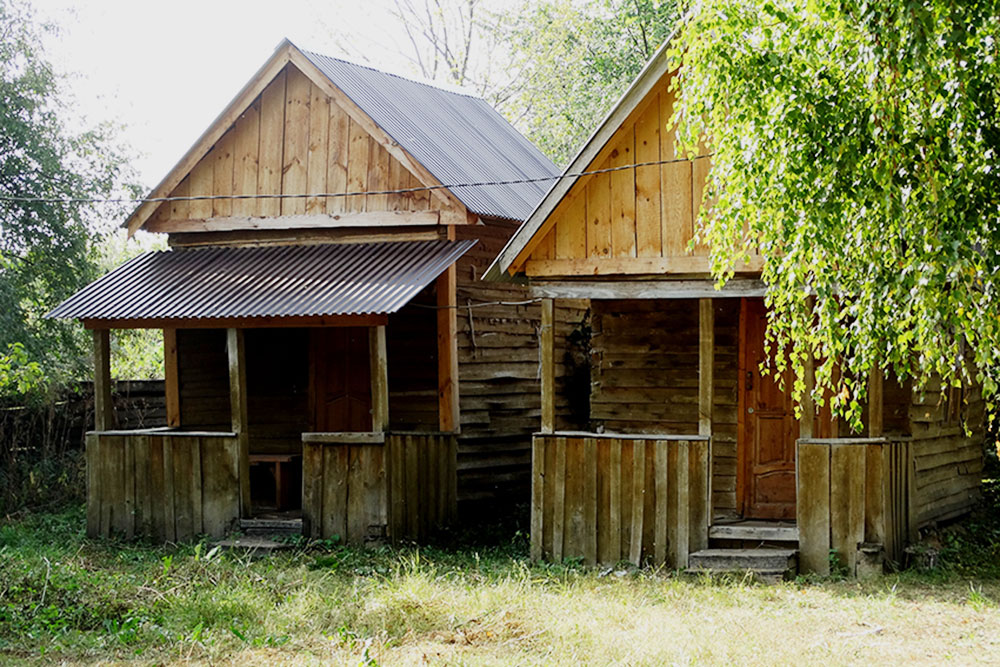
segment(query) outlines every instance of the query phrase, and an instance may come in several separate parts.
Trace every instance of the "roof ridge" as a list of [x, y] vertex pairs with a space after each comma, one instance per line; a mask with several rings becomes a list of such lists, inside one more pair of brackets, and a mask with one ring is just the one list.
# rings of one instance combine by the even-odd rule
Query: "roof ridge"
[[340, 62], [353, 66], [363, 68], [381, 74], [448, 93], [486, 102], [483, 97], [458, 85], [429, 80], [413, 75], [406, 75], [381, 69], [371, 64], [360, 62], [344, 55], [333, 56], [306, 49], [299, 50], [308, 57], [317, 57]]

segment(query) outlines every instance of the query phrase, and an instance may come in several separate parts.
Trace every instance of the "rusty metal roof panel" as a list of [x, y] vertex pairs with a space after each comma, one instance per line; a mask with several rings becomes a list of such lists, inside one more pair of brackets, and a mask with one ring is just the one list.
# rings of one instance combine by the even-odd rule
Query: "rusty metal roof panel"
[[474, 245], [475, 241], [431, 241], [243, 247], [219, 247], [149, 252], [137, 257], [91, 284], [54, 309], [47, 317], [104, 320], [136, 320], [285, 317], [385, 314], [396, 312]]
[[469, 210], [479, 215], [522, 221], [528, 217], [559, 175], [557, 167], [483, 99], [467, 94], [448, 90], [324, 55], [303, 51], [304, 55], [412, 156], [423, 165], [443, 184], [544, 179], [536, 182], [470, 186], [449, 188]]

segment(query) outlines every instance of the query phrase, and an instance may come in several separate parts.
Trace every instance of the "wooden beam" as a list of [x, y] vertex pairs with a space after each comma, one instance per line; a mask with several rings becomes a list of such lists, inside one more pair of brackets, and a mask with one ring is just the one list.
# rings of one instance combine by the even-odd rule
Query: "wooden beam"
[[441, 216], [439, 211], [375, 211], [371, 212], [353, 212], [330, 214], [291, 215], [274, 217], [219, 217], [203, 219], [165, 220], [151, 221], [143, 227], [146, 231], [164, 233], [193, 233], [259, 230], [332, 229], [345, 228], [434, 226], [440, 223]]
[[460, 412], [459, 373], [457, 351], [457, 272], [454, 263], [436, 279], [437, 307], [438, 395], [439, 429], [444, 432], [458, 432], [460, 428]]
[[176, 328], [163, 328], [164, 357], [165, 399], [166, 406], [167, 426], [172, 427], [179, 427], [181, 424], [178, 359]]
[[173, 247], [186, 247], [224, 246], [228, 247], [278, 245], [307, 245], [323, 243], [362, 243], [418, 241], [437, 240], [443, 238], [440, 227], [386, 227], [378, 228], [377, 232], [368, 228], [332, 228], [318, 229], [237, 231], [229, 232], [209, 232], [175, 233], [168, 236], [168, 246]]
[[550, 281], [540, 282], [533, 279], [528, 292], [534, 297], [543, 298], [590, 299], [700, 299], [761, 297], [765, 295], [766, 289], [765, 284], [759, 279], [743, 279], [735, 278], [728, 281], [723, 289], [716, 289], [716, 281], [710, 278], [695, 280], [643, 278], [630, 280], [606, 281]]
[[884, 374], [880, 368], [876, 367], [871, 370], [869, 379], [868, 396], [868, 433], [869, 437], [881, 437], [884, 433], [884, 395], [883, 391], [884, 379]]
[[814, 437], [816, 433], [815, 424], [816, 413], [815, 404], [812, 395], [815, 385], [814, 362], [811, 356], [807, 356], [804, 366], [805, 373], [804, 386], [801, 402], [801, 416], [799, 422], [799, 439], [810, 439]]
[[712, 437], [712, 415], [714, 396], [714, 380], [713, 376], [714, 354], [714, 305], [712, 299], [701, 299], [699, 303], [699, 429], [698, 435]]
[[387, 367], [387, 356], [386, 327], [382, 325], [369, 328], [369, 352], [371, 387], [372, 421], [372, 430], [376, 432], [383, 432], [388, 429], [389, 421], [389, 397]]
[[[167, 175], [153, 190], [148, 197], [152, 199], [166, 197], [222, 137], [254, 100], [281, 71], [289, 61], [290, 54], [297, 49], [285, 39], [277, 48], [272, 56], [250, 80]], [[144, 202], [128, 218], [125, 223], [130, 237], [147, 221], [163, 202]]]
[[240, 492], [240, 513], [242, 517], [248, 517], [251, 509], [249, 478], [249, 453], [248, 410], [244, 334], [243, 329], [229, 328], [227, 334], [231, 419], [231, 429], [235, 433], [239, 443], [239, 461], [238, 465]]
[[95, 431], [106, 431], [114, 428], [114, 418], [110, 364], [110, 332], [104, 331], [93, 331], [94, 384]]
[[554, 299], [543, 299], [541, 305], [540, 345], [541, 349], [541, 433], [553, 433], [555, 429], [555, 363], [554, 340]]
[[169, 328], [202, 329], [211, 328], [215, 329], [230, 328], [249, 329], [253, 328], [316, 327], [367, 327], [387, 324], [387, 315], [342, 315], [336, 316], [225, 318], [121, 319], [83, 319], [82, 323], [86, 329], [100, 330], [117, 329], [164, 329]]
[[[529, 259], [525, 264], [525, 274], [530, 277], [582, 277], [610, 275], [710, 274], [710, 264], [708, 256], [684, 256], [680, 257], [605, 258], [571, 259]], [[763, 262], [758, 256], [749, 262], [738, 262], [734, 271], [742, 273], [755, 273], [761, 270]]]

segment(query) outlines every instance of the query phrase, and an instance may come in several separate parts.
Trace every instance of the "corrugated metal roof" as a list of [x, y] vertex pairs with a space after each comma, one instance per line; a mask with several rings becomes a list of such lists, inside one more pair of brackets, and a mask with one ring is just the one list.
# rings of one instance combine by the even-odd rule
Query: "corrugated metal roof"
[[80, 291], [49, 313], [48, 317], [104, 320], [279, 317], [384, 314], [396, 312], [476, 243], [472, 241], [430, 241], [255, 247], [224, 247], [149, 252], [133, 259]]
[[[385, 131], [443, 184], [499, 181], [558, 176], [558, 168], [484, 100], [470, 95], [454, 92], [324, 55], [303, 51], [307, 57]], [[449, 188], [469, 210], [479, 215], [524, 221], [551, 186], [552, 180], [529, 183]]]

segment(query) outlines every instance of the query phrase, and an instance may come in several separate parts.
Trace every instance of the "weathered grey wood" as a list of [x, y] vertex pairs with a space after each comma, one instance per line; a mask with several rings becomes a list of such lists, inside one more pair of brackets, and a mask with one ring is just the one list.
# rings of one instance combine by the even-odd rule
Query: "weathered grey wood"
[[655, 522], [655, 550], [654, 557], [656, 566], [666, 563], [668, 542], [669, 487], [668, 446], [666, 442], [655, 442], [655, 483], [654, 487], [656, 505]]
[[856, 573], [858, 545], [864, 540], [865, 519], [864, 514], [865, 467], [867, 448], [833, 445], [830, 454], [830, 534], [831, 546], [851, 577]]
[[389, 423], [389, 399], [386, 333], [386, 329], [384, 325], [369, 328], [369, 353], [371, 386], [372, 430], [377, 432], [387, 430]]
[[404, 435], [394, 433], [386, 436], [386, 445], [388, 449], [389, 463], [388, 471], [390, 482], [389, 486], [390, 520], [390, 537], [395, 541], [405, 537], [406, 519], [406, 496], [407, 482], [404, 451]]
[[105, 535], [109, 536], [114, 533], [123, 534], [126, 529], [126, 518], [124, 508], [125, 493], [124, 486], [124, 438], [120, 436], [107, 436], [102, 451], [102, 455], [105, 465], [105, 475], [104, 482], [107, 486], [108, 491], [105, 496], [107, 505], [106, 509], [102, 514], [107, 517], [106, 523], [102, 528]]
[[539, 435], [550, 435], [560, 437], [565, 437], [586, 438], [620, 440], [626, 442], [634, 440], [655, 441], [696, 441], [701, 440], [705, 441], [709, 440], [708, 436], [661, 434], [626, 434], [610, 432], [601, 433], [580, 431], [556, 431], [550, 434], [543, 434], [539, 433]]
[[152, 496], [150, 473], [150, 442], [152, 435], [134, 435], [130, 440], [133, 459], [134, 481], [134, 525], [135, 533], [141, 536], [153, 537], [152, 512], [152, 504], [161, 500]]
[[641, 280], [627, 281], [604, 280], [600, 281], [546, 281], [533, 279], [529, 291], [535, 298], [564, 299], [704, 299], [758, 297], [765, 295], [766, 287], [760, 279], [731, 279], [722, 290], [716, 289], [716, 283], [713, 279], [697, 280], [675, 280], [650, 278]]
[[323, 529], [321, 533], [324, 538], [338, 540], [342, 543], [350, 543], [347, 515], [348, 509], [349, 445], [344, 445], [322, 446], [323, 456], [323, 495], [321, 515]]
[[803, 378], [805, 386], [803, 390], [801, 401], [801, 415], [799, 419], [799, 437], [804, 440], [812, 439], [815, 434], [815, 426], [816, 408], [812, 395], [815, 385], [815, 380], [814, 361], [811, 355], [807, 355], [804, 364], [805, 377]]
[[170, 521], [172, 525], [172, 512], [173, 498], [167, 495], [165, 472], [164, 449], [164, 440], [161, 436], [151, 435], [149, 439], [149, 455], [150, 487], [153, 500], [151, 507], [151, 513], [153, 528], [153, 536], [160, 541], [168, 541], [167, 532], [167, 522], [168, 504], [170, 507]]
[[592, 566], [596, 565], [598, 547], [597, 534], [597, 504], [598, 500], [597, 487], [597, 442], [593, 439], [583, 439], [584, 499], [584, 557], [585, 563]]
[[313, 539], [321, 538], [322, 522], [323, 467], [322, 459], [323, 455], [323, 447], [318, 443], [303, 442], [303, 459], [302, 468], [303, 490], [302, 503], [303, 535]]
[[86, 509], [86, 532], [88, 537], [95, 538], [101, 536], [101, 527], [102, 497], [104, 492], [101, 475], [101, 437], [96, 433], [87, 433], [86, 438], [86, 448], [85, 452], [86, 460], [87, 486]]
[[233, 522], [239, 518], [239, 489], [238, 452], [239, 444], [237, 438], [201, 438], [202, 473], [202, 531], [213, 537], [223, 537]]
[[644, 522], [645, 464], [646, 440], [637, 440], [632, 442], [633, 450], [633, 483], [632, 488], [633, 492], [631, 512], [631, 523], [629, 561], [636, 565], [641, 565], [642, 559], [642, 542]]
[[708, 457], [708, 443], [704, 442], [692, 441], [687, 446], [689, 453], [689, 518], [690, 522], [689, 531], [689, 553], [708, 548], [708, 533], [710, 521], [710, 494], [709, 490], [710, 464]]
[[169, 441], [172, 455], [175, 510], [176, 541], [184, 541], [191, 540], [197, 532], [194, 521], [194, 505], [192, 501], [193, 489], [193, 472], [192, 453], [197, 440], [193, 438], [174, 438]]
[[384, 443], [386, 438], [385, 434], [381, 432], [308, 432], [301, 435], [303, 443], [316, 443], [320, 444], [324, 443], [333, 444], [362, 444], [375, 445]]
[[543, 299], [541, 306], [540, 343], [541, 353], [541, 379], [541, 432], [546, 433], [553, 433], [555, 429], [555, 342], [554, 303], [552, 299]]
[[92, 331], [93, 343], [94, 367], [94, 396], [95, 418], [95, 431], [107, 431], [115, 427], [112, 394], [112, 383], [110, 369], [110, 333], [108, 329], [96, 329]]
[[545, 439], [535, 435], [532, 444], [532, 474], [531, 491], [532, 495], [531, 508], [530, 558], [534, 561], [542, 560], [542, 539], [544, 508], [544, 479], [545, 475], [544, 458]]
[[868, 410], [869, 414], [868, 433], [869, 437], [879, 437], [883, 435], [884, 431], [884, 394], [883, 390], [884, 384], [884, 376], [880, 368], [873, 368], [869, 377], [868, 396]]
[[610, 446], [609, 459], [609, 515], [610, 519], [609, 534], [609, 559], [613, 565], [622, 559], [622, 544], [621, 525], [622, 517], [621, 502], [622, 450], [623, 444], [620, 439], [613, 439], [608, 442]]
[[797, 494], [796, 512], [800, 551], [799, 564], [801, 572], [827, 576], [829, 572], [830, 528], [830, 452], [828, 444], [810, 444], [799, 441], [797, 448], [796, 466]]
[[406, 465], [406, 529], [407, 537], [411, 539], [417, 539], [420, 532], [419, 498], [420, 486], [423, 482], [420, 476], [420, 453], [416, 441], [417, 436], [409, 435], [404, 438], [404, 446]]
[[669, 550], [672, 567], [682, 570], [688, 566], [690, 539], [690, 519], [691, 515], [690, 498], [691, 493], [690, 474], [690, 454], [688, 442], [682, 441], [672, 445], [671, 452], [675, 456], [667, 456], [673, 472], [670, 479], [669, 485], [672, 490], [672, 499], [675, 503], [675, 509], [671, 516], [671, 526], [673, 530], [669, 538], [670, 546]]
[[164, 513], [164, 539], [169, 542], [179, 541], [176, 519], [178, 506], [175, 483], [175, 471], [173, 449], [174, 439], [163, 438], [162, 442], [163, 462]]
[[562, 562], [564, 555], [565, 512], [566, 486], [566, 467], [567, 463], [566, 446], [566, 438], [560, 437], [555, 439], [556, 458], [555, 477], [555, 486], [553, 500], [553, 536], [552, 557], [555, 562]]
[[864, 542], [885, 545], [887, 553], [890, 547], [888, 533], [886, 529], [886, 501], [887, 483], [886, 472], [887, 456], [893, 445], [887, 444], [873, 444], [865, 447], [865, 456], [864, 469], [865, 473], [864, 486]]
[[123, 462], [122, 469], [123, 497], [123, 516], [124, 530], [126, 539], [133, 539], [135, 535], [136, 507], [135, 484], [136, 478], [133, 440], [129, 438], [123, 438], [122, 443]]
[[250, 517], [251, 507], [249, 473], [249, 437], [244, 334], [242, 329], [229, 328], [227, 332], [227, 344], [229, 375], [230, 403], [232, 431], [236, 433], [240, 444], [239, 456], [241, 513], [241, 517]]

